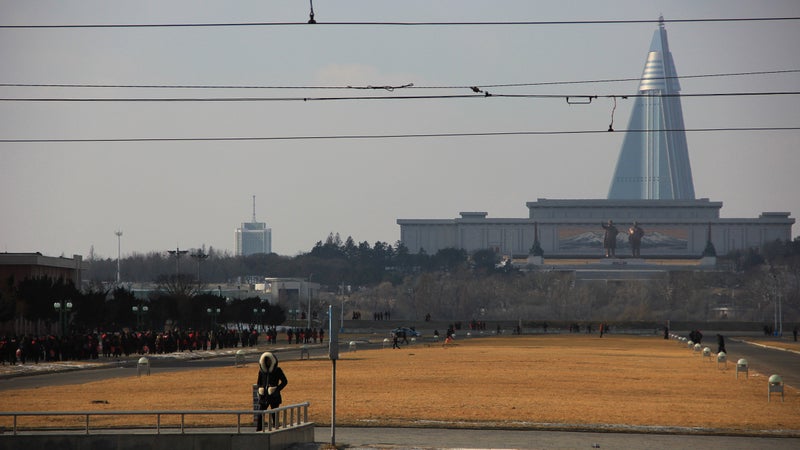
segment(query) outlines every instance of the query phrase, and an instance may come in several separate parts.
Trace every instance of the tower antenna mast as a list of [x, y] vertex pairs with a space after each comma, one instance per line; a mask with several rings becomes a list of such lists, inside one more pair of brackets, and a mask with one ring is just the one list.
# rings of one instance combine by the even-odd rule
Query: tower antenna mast
[[253, 209], [252, 222], [256, 223], [256, 211], [255, 200], [256, 196], [254, 194], [253, 197]]

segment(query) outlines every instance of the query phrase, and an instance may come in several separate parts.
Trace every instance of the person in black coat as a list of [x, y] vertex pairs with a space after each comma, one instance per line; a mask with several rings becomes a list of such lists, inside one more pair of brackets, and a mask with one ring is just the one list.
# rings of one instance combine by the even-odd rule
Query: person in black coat
[[[273, 409], [279, 407], [282, 402], [281, 391], [289, 383], [282, 369], [278, 365], [277, 357], [272, 352], [264, 352], [259, 359], [259, 370], [257, 382], [259, 410]], [[261, 431], [263, 428], [263, 415], [258, 415], [256, 431]], [[277, 426], [277, 416], [272, 415], [272, 422], [273, 426]]]
[[717, 353], [724, 352], [726, 352], [724, 338], [721, 334], [717, 334], [717, 342], [718, 348]]

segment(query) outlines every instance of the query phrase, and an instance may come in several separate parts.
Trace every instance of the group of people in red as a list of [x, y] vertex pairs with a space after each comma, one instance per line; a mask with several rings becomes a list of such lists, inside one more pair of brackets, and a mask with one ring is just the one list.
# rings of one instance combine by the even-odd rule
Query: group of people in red
[[325, 333], [324, 328], [288, 328], [286, 332], [287, 338], [287, 342], [291, 345], [293, 341], [296, 344], [305, 343], [303, 344], [316, 343], [323, 343]]
[[[117, 358], [125, 356], [222, 349], [222, 348], [251, 347], [258, 345], [260, 339], [268, 344], [277, 344], [278, 330], [273, 326], [260, 331], [255, 327], [238, 329], [234, 328], [218, 327], [212, 330], [174, 329], [165, 331], [124, 329], [117, 331], [89, 331], [81, 333], [74, 331], [63, 336], [51, 334], [37, 336], [29, 334], [21, 335], [5, 335], [0, 338], [0, 364], [19, 364], [73, 360], [89, 360], [103, 358]], [[322, 342], [325, 330], [297, 329], [288, 329], [289, 343], [294, 338], [297, 343]]]

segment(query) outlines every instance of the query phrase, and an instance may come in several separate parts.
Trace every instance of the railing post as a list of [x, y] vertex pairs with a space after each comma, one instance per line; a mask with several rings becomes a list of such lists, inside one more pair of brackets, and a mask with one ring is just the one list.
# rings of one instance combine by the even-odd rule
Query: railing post
[[185, 425], [185, 413], [182, 412], [180, 415], [181, 415], [181, 434], [185, 434], [184, 423]]
[[85, 417], [85, 430], [87, 435], [89, 435], [90, 434], [89, 429], [89, 418], [90, 414], [88, 412]]

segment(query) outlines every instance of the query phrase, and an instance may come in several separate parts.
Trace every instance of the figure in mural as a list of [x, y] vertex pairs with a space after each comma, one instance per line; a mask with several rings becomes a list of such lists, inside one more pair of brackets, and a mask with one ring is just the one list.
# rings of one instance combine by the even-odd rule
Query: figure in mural
[[632, 226], [628, 229], [628, 236], [629, 242], [631, 246], [632, 251], [632, 255], [635, 259], [640, 257], [640, 252], [641, 242], [644, 235], [643, 229], [639, 226], [638, 222], [635, 221]]
[[605, 257], [615, 257], [616, 243], [616, 239], [619, 232], [617, 228], [613, 225], [613, 221], [609, 220], [607, 224], [601, 224], [605, 231], [603, 243], [605, 251]]

